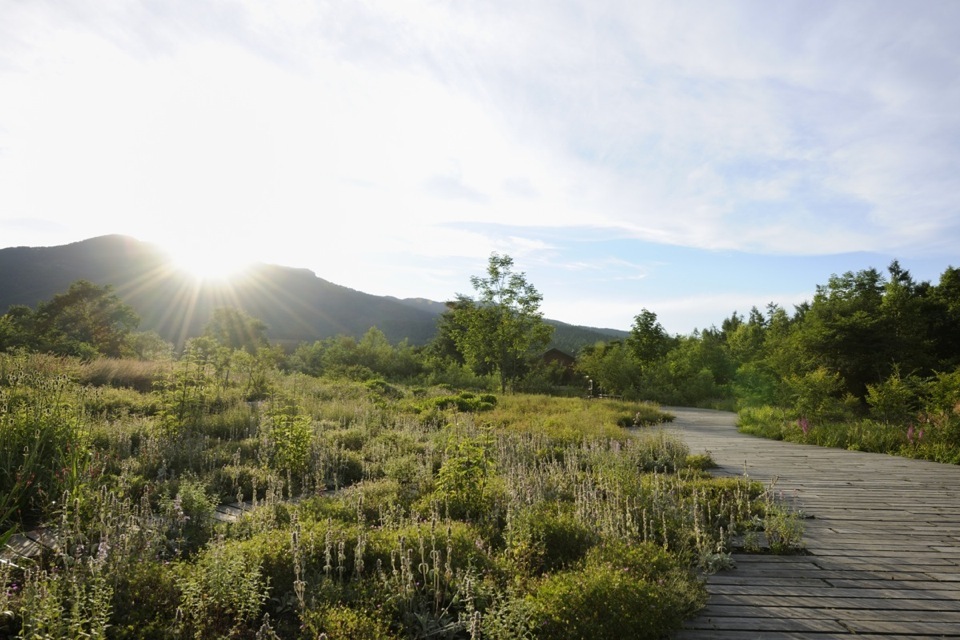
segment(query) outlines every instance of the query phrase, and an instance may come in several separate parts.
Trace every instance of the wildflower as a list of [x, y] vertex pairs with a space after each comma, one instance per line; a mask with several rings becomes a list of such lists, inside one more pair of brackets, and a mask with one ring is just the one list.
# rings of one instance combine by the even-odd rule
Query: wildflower
[[913, 424], [910, 424], [907, 431], [907, 438], [910, 445], [914, 445], [914, 433], [915, 429]]
[[103, 564], [106, 560], [109, 552], [110, 546], [107, 540], [102, 540], [99, 544], [97, 549], [96, 560], [97, 564]]
[[801, 417], [798, 421], [798, 425], [801, 429], [804, 436], [807, 436], [809, 429], [809, 422], [805, 417]]

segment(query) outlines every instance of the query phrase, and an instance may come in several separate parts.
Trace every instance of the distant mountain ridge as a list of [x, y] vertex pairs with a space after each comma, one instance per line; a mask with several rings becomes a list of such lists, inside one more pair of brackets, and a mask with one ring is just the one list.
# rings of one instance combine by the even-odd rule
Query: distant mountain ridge
[[[376, 325], [392, 343], [406, 339], [418, 345], [427, 343], [435, 334], [437, 317], [447, 309], [443, 303], [420, 298], [403, 299], [368, 294], [329, 282], [309, 270], [259, 263], [224, 283], [197, 282], [191, 275], [177, 268], [163, 251], [153, 245], [126, 236], [108, 235], [54, 247], [17, 247], [0, 249], [0, 315], [17, 303], [31, 307], [67, 290], [71, 283], [81, 278], [102, 285], [112, 285], [118, 296], [141, 316], [140, 330], [152, 330], [177, 345], [194, 336], [200, 335], [214, 308], [233, 305], [266, 323], [270, 340], [288, 346], [338, 335], [361, 336]], [[552, 346], [574, 354], [586, 344], [623, 337], [627, 332], [578, 326], [547, 320], [556, 327]]]

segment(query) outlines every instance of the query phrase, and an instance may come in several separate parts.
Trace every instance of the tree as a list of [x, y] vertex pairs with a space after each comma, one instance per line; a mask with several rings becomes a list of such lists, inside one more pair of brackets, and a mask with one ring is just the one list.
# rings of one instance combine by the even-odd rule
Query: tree
[[640, 368], [634, 356], [620, 340], [606, 342], [599, 342], [583, 349], [577, 360], [577, 370], [589, 378], [593, 384], [592, 392], [629, 396], [633, 395], [640, 382], [641, 376]]
[[947, 369], [960, 366], [960, 268], [949, 267], [941, 274], [939, 282], [931, 291], [931, 297], [934, 308], [930, 316], [930, 331], [933, 338], [935, 352], [939, 367]]
[[139, 324], [140, 319], [130, 306], [125, 304], [114, 294], [111, 286], [99, 286], [83, 279], [72, 283], [67, 292], [55, 295], [50, 301], [40, 303], [34, 313], [23, 307], [12, 308], [8, 314], [11, 332], [20, 345], [37, 350], [66, 355], [89, 357], [100, 355], [118, 358], [126, 353], [128, 336]]
[[12, 351], [19, 348], [36, 349], [36, 344], [34, 322], [35, 315], [33, 309], [24, 305], [13, 305], [8, 309], [7, 313], [0, 317], [0, 351]]
[[476, 299], [458, 293], [455, 303], [448, 303], [449, 310], [439, 326], [449, 328], [448, 335], [471, 368], [478, 373], [498, 373], [501, 391], [505, 391], [510, 383], [522, 377], [532, 356], [543, 349], [549, 341], [553, 328], [545, 323], [539, 308], [543, 296], [526, 279], [525, 274], [513, 272], [514, 261], [510, 256], [493, 253], [489, 259], [486, 277], [471, 276], [471, 283], [476, 293]]
[[644, 308], [635, 318], [627, 343], [641, 367], [646, 368], [661, 361], [676, 342], [669, 337], [657, 318], [655, 313]]
[[242, 349], [251, 354], [256, 354], [260, 348], [268, 346], [268, 341], [266, 337], [267, 325], [260, 320], [237, 308], [222, 307], [215, 309], [205, 328], [204, 334], [212, 338], [222, 345], [231, 349]]

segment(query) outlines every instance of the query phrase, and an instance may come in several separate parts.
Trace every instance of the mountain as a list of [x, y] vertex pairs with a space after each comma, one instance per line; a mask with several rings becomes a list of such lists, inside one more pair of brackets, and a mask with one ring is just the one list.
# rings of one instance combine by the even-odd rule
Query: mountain
[[[141, 316], [140, 330], [153, 330], [177, 345], [201, 333], [214, 308], [234, 305], [266, 323], [271, 341], [289, 346], [342, 334], [359, 337], [376, 325], [392, 343], [407, 339], [414, 344], [426, 344], [435, 334], [437, 316], [447, 309], [443, 303], [422, 299], [404, 299], [366, 294], [322, 279], [310, 270], [258, 263], [225, 283], [201, 282], [174, 266], [168, 257], [156, 246], [124, 236], [110, 235], [56, 247], [20, 247], [0, 249], [0, 314], [14, 304], [33, 306], [67, 290], [72, 282], [83, 278], [99, 285], [112, 285], [118, 296]], [[579, 327], [549, 320], [557, 328], [551, 345], [574, 354], [584, 345], [627, 335], [620, 331]]]

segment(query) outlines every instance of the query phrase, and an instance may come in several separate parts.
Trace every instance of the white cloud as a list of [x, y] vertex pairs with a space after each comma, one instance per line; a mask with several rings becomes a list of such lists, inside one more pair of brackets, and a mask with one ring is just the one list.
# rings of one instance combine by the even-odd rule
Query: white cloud
[[645, 268], [586, 260], [552, 239], [550, 233], [596, 234], [682, 246], [776, 254], [810, 254], [865, 251], [953, 255], [958, 240], [960, 116], [959, 4], [757, 2], [440, 3], [424, 1], [222, 3], [176, 0], [168, 3], [107, 2], [92, 6], [54, 2], [8, 3], [0, 8], [0, 230], [13, 243], [36, 243], [19, 220], [45, 221], [77, 237], [120, 231], [160, 242], [212, 237], [258, 259], [312, 268], [325, 277], [350, 276], [350, 286], [382, 294], [448, 296], [494, 250], [536, 265], [591, 265], [623, 283], [648, 278]]

